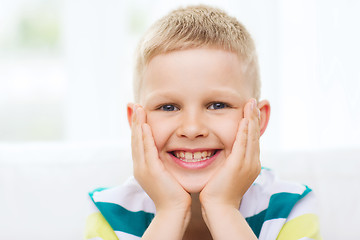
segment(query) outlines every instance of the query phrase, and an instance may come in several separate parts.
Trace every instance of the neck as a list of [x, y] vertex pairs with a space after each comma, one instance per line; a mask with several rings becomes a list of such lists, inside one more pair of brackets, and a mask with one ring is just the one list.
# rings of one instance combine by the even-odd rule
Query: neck
[[191, 208], [191, 218], [183, 239], [186, 240], [201, 239], [203, 240], [212, 239], [212, 238], [207, 226], [204, 221], [202, 216], [201, 205], [200, 201], [199, 200], [199, 193], [195, 193], [197, 194], [191, 194], [192, 199]]

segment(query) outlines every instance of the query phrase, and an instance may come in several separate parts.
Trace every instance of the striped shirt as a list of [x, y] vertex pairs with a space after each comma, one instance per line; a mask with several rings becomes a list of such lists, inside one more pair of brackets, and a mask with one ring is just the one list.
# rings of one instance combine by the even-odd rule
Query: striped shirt
[[[270, 169], [263, 168], [259, 176], [248, 190], [243, 197], [239, 210], [259, 240], [311, 240], [321, 240], [318, 217], [315, 213], [315, 199], [314, 194], [311, 189], [304, 185], [283, 181], [278, 179]], [[139, 240], [151, 222], [155, 215], [156, 211], [154, 203], [132, 176], [123, 185], [112, 188], [100, 188], [93, 191], [89, 194], [92, 201], [93, 213], [89, 215], [86, 222], [85, 239], [100, 240]]]

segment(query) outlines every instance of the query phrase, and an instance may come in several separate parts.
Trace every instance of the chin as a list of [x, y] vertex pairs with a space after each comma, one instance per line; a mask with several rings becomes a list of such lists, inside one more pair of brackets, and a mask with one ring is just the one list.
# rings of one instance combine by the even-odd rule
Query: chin
[[204, 187], [205, 186], [183, 186], [184, 189], [189, 193], [200, 193]]
[[172, 173], [175, 178], [177, 181], [184, 189], [186, 191], [189, 193], [200, 193], [206, 185], [210, 179], [213, 174], [213, 171], [208, 169], [209, 170], [203, 171], [197, 171], [187, 172], [189, 171], [181, 172], [177, 172], [173, 171]]
[[200, 193], [203, 189], [205, 186], [207, 181], [200, 181], [202, 180], [194, 181], [184, 181], [183, 178], [181, 182], [181, 180], [179, 181], [182, 187], [189, 193]]

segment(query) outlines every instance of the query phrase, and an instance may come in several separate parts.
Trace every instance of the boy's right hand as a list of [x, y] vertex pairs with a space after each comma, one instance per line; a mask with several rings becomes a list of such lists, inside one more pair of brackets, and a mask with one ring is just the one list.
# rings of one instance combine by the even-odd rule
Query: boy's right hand
[[[154, 220], [158, 218], [158, 221], [153, 221], [152, 225], [154, 225], [161, 220], [170, 219], [172, 226], [175, 219], [180, 217], [179, 222], [182, 226], [182, 231], [185, 231], [187, 225], [190, 219], [191, 207], [191, 197], [166, 169], [159, 157], [158, 151], [156, 147], [150, 126], [146, 122], [146, 114], [143, 108], [139, 105], [134, 105], [131, 128], [132, 134], [132, 151], [134, 176], [144, 190], [153, 201], [156, 207], [156, 215]], [[165, 222], [166, 226], [169, 226], [169, 222]]]

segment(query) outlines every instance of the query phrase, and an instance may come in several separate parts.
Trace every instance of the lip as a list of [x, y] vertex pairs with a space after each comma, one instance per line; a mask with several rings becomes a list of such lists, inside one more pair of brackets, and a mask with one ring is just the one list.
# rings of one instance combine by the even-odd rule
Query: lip
[[[202, 169], [208, 167], [211, 163], [215, 161], [217, 157], [220, 153], [223, 150], [219, 149], [216, 149], [217, 150], [215, 154], [211, 157], [208, 159], [196, 162], [186, 162], [182, 161], [176, 157], [171, 153], [172, 151], [168, 153], [172, 160], [179, 166], [186, 169], [193, 170]], [[210, 150], [210, 149], [191, 149], [192, 150], [186, 149], [175, 149], [178, 150], [189, 152], [196, 152]], [[214, 150], [215, 149], [211, 149], [212, 150]]]

